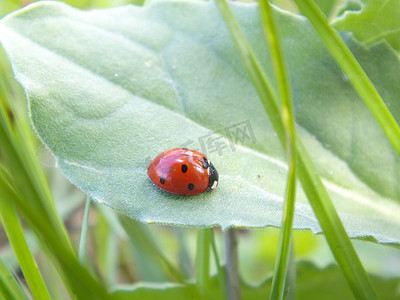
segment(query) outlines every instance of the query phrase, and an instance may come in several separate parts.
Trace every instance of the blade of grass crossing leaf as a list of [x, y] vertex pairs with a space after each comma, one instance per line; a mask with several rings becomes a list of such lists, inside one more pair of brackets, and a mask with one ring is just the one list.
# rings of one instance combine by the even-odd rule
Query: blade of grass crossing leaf
[[[276, 99], [276, 94], [269, 80], [263, 72], [254, 55], [243, 33], [235, 19], [231, 10], [225, 0], [216, 0], [216, 3], [220, 12], [223, 17], [237, 47], [248, 72], [260, 98], [263, 99]], [[270, 118], [270, 120], [276, 131], [278, 137], [283, 145], [285, 145], [285, 131], [280, 116], [280, 111], [278, 105], [279, 101], [275, 101], [272, 105], [266, 105], [265, 108]]]
[[271, 56], [277, 81], [279, 88], [282, 105], [281, 112], [281, 116], [285, 130], [286, 140], [286, 150], [288, 158], [288, 163], [289, 167], [284, 207], [282, 219], [282, 225], [280, 233], [279, 243], [270, 297], [272, 299], [283, 299], [285, 291], [285, 285], [290, 256], [292, 236], [292, 230], [295, 207], [296, 173], [295, 129], [293, 111], [291, 100], [289, 82], [283, 57], [270, 6], [267, 0], [260, 0], [260, 10], [262, 18], [262, 23], [265, 34], [269, 44]]
[[209, 268], [210, 248], [210, 244], [211, 240], [210, 235], [212, 229], [198, 229], [197, 234], [197, 239], [196, 262], [196, 268], [195, 272], [196, 276], [196, 285], [200, 294], [204, 300], [206, 299], [207, 291], [211, 289], [209, 287], [210, 283]]
[[30, 251], [24, 236], [21, 224], [19, 220], [14, 206], [12, 202], [12, 195], [7, 194], [7, 190], [0, 188], [0, 204], [1, 202], [0, 216], [2, 223], [9, 241], [13, 249], [25, 278], [35, 299], [51, 299], [50, 295], [44, 282], [42, 276]]
[[302, 13], [306, 16], [320, 36], [329, 50], [346, 74], [356, 90], [377, 120], [395, 149], [400, 155], [400, 128], [378, 92], [354, 56], [335, 30], [328, 24], [328, 20], [312, 0], [294, 0]]
[[1, 258], [0, 259], [0, 299], [19, 300], [23, 300], [28, 299], [20, 285], [18, 283], [13, 274], [7, 267]]
[[89, 219], [90, 208], [91, 200], [89, 196], [87, 196], [85, 204], [84, 212], [81, 230], [81, 234], [79, 248], [78, 256], [79, 258], [79, 262], [84, 266], [86, 249], [87, 234]]
[[342, 223], [339, 218], [331, 201], [327, 201], [329, 196], [322, 182], [312, 161], [300, 139], [297, 139], [297, 147], [299, 155], [299, 178], [306, 194], [323, 230], [326, 239], [334, 256], [346, 278], [353, 292], [357, 299], [377, 299], [376, 293], [357, 255], [351, 242], [346, 233]]
[[[354, 294], [361, 299], [376, 299], [376, 294], [369, 280], [351, 243], [328, 194], [319, 177], [315, 167], [300, 139], [296, 139], [296, 144], [298, 159], [299, 179], [328, 241], [331, 250], [338, 262]], [[265, 77], [262, 73], [259, 65], [235, 19], [226, 1], [222, 0], [216, 0], [219, 9], [229, 29], [236, 44], [253, 83], [275, 130], [283, 146], [286, 147], [283, 125], [281, 120], [276, 118], [279, 116], [279, 103], [273, 91], [265, 91], [271, 88], [269, 81], [265, 81]]]

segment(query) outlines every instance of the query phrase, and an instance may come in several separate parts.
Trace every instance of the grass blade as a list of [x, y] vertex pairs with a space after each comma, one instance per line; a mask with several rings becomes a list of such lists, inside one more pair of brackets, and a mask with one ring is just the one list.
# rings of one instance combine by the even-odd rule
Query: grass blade
[[6, 265], [0, 257], [0, 298], [2, 299], [17, 300], [27, 300], [28, 298], [24, 291], [15, 278], [13, 273], [8, 269]]
[[[301, 140], [296, 137], [296, 145], [298, 157], [298, 174], [300, 181], [327, 240], [330, 248], [345, 276], [355, 296], [361, 299], [376, 299], [376, 293], [361, 263], [327, 192], [319, 176], [315, 166]], [[269, 81], [264, 74], [249, 45], [234, 16], [225, 0], [217, 0], [216, 2], [225, 21], [239, 50], [240, 54], [258, 94], [282, 144], [286, 149], [286, 144], [282, 119], [275, 117], [279, 115], [279, 102], [275, 94]]]
[[85, 260], [86, 246], [87, 238], [87, 234], [89, 218], [91, 200], [89, 196], [87, 196], [85, 204], [84, 212], [81, 230], [81, 235], [80, 239], [78, 256], [80, 264], [84, 265]]
[[78, 297], [78, 299], [108, 299], [108, 296], [103, 286], [92, 278], [88, 272], [79, 263], [75, 255], [70, 253], [69, 249], [65, 247], [65, 244], [60, 243], [59, 237], [53, 229], [46, 224], [43, 225], [38, 214], [29, 214], [23, 206], [25, 201], [20, 199], [18, 195], [7, 183], [6, 177], [3, 170], [1, 170], [3, 180], [0, 180], [0, 193], [4, 193], [4, 195], [11, 197], [15, 202], [22, 214], [27, 217], [28, 222], [43, 244], [42, 246], [46, 249], [48, 247], [59, 263], [60, 268], [63, 272], [62, 277], [67, 279], [70, 286], [73, 291]]
[[[51, 298], [40, 272], [29, 249], [23, 233], [22, 227], [17, 215], [15, 208], [12, 202], [12, 195], [8, 193], [8, 190], [3, 188], [4, 184], [0, 188], [0, 218], [9, 241], [13, 249], [25, 278], [35, 299], [41, 299], [46, 300]], [[5, 179], [0, 176], [0, 180], [4, 183]]]
[[300, 139], [297, 139], [297, 147], [299, 155], [299, 173], [298, 175], [304, 190], [323, 230], [326, 239], [335, 258], [346, 278], [353, 292], [357, 299], [377, 299], [376, 293], [359, 259], [351, 242], [346, 233], [342, 223], [331, 201], [329, 201], [329, 196], [310, 157]]
[[199, 292], [203, 299], [207, 299], [207, 292], [209, 289], [210, 281], [209, 270], [210, 248], [210, 233], [212, 229], [198, 229], [197, 234], [197, 240], [196, 263], [196, 271], [195, 269], [196, 277], [196, 284]]
[[242, 60], [257, 92], [264, 105], [264, 107], [270, 117], [270, 121], [274, 128], [281, 143], [286, 147], [285, 132], [282, 121], [280, 117], [280, 111], [276, 94], [268, 77], [264, 73], [248, 43], [235, 18], [226, 1], [224, 0], [216, 0], [216, 3], [222, 15], [242, 58]]
[[367, 106], [373, 114], [395, 149], [400, 155], [400, 128], [376, 89], [354, 56], [335, 30], [328, 24], [328, 21], [316, 4], [311, 0], [294, 0], [302, 13], [306, 16], [322, 39], [334, 58], [346, 74], [356, 90]]
[[277, 255], [270, 295], [270, 299], [283, 299], [285, 292], [285, 286], [292, 244], [292, 230], [295, 207], [296, 181], [296, 150], [295, 145], [296, 135], [291, 97], [288, 76], [286, 69], [278, 35], [277, 34], [270, 6], [267, 0], [260, 0], [260, 9], [263, 29], [269, 44], [271, 56], [277, 81], [279, 87], [281, 102], [281, 117], [285, 131], [286, 139], [286, 149], [289, 167], [284, 207]]

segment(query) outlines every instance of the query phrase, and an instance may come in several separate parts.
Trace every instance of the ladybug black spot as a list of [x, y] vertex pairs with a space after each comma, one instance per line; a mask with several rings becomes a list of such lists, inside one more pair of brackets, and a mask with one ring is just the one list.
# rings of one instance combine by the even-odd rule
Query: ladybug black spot
[[186, 164], [182, 164], [181, 169], [182, 173], [186, 173], [188, 169], [188, 166]]
[[160, 179], [160, 183], [163, 184], [165, 183], [165, 177], [161, 176]]
[[182, 148], [182, 150], [188, 150], [188, 148]]
[[191, 183], [188, 184], [188, 189], [191, 190], [195, 189], [194, 188], [194, 185]]

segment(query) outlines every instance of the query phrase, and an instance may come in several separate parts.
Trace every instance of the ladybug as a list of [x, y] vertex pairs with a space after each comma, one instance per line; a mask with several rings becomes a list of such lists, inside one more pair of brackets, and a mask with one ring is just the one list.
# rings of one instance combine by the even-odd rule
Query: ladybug
[[149, 177], [155, 185], [168, 192], [183, 195], [193, 195], [212, 190], [217, 187], [219, 178], [217, 170], [206, 156], [200, 152], [186, 148], [174, 148], [166, 151], [158, 155], [148, 166], [147, 173]]

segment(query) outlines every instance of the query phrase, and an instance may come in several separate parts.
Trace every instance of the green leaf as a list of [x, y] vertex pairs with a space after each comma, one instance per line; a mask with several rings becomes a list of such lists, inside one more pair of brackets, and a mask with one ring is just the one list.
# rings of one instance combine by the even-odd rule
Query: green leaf
[[[353, 299], [353, 297], [350, 289], [345, 282], [340, 269], [335, 264], [327, 267], [328, 268], [320, 269], [309, 263], [305, 262], [301, 262], [296, 267], [298, 279], [296, 283], [296, 299], [306, 299], [310, 300], [317, 299], [325, 299], [329, 300], [340, 299]], [[370, 276], [372, 282], [376, 290], [379, 299], [397, 299], [399, 295], [398, 291], [399, 283], [398, 279], [387, 279], [374, 276]]]
[[363, 4], [362, 0], [347, 0], [339, 6], [337, 8], [336, 16], [338, 17], [342, 15], [347, 11], [358, 11], [362, 9]]
[[342, 17], [337, 19], [334, 23], [335, 27], [340, 30], [352, 32], [356, 37], [359, 40], [368, 45], [382, 41], [385, 41], [398, 51], [400, 51], [400, 6], [398, 0], [364, 0], [365, 4], [360, 11], [347, 11]]
[[[284, 153], [244, 68], [235, 47], [213, 2], [161, 1], [141, 8], [133, 6], [86, 12], [76, 10], [60, 3], [44, 2], [32, 5], [2, 20], [0, 26], [0, 39], [12, 63], [15, 75], [26, 91], [32, 124], [38, 136], [56, 155], [59, 167], [68, 179], [91, 196], [95, 200], [143, 222], [199, 226], [246, 227], [280, 226], [287, 167], [284, 161]], [[396, 243], [400, 242], [400, 186], [399, 182], [400, 160], [373, 117], [329, 54], [306, 20], [295, 15], [275, 9], [274, 13], [291, 82], [298, 131], [315, 161], [349, 235], [353, 237], [371, 236], [378, 241]], [[186, 146], [205, 151], [220, 173], [220, 184], [214, 192], [191, 197], [168, 194], [155, 187], [147, 177], [146, 168], [150, 160], [165, 149]], [[400, 120], [400, 106], [396, 96], [400, 93], [399, 62], [395, 54], [383, 44], [367, 49], [346, 37], [347, 43], [382, 95], [395, 118]], [[264, 40], [257, 5], [236, 3], [231, 6], [247, 36], [267, 71], [272, 69]], [[320, 232], [320, 226], [300, 189], [297, 198], [294, 228], [311, 228], [313, 232]], [[247, 133], [233, 139], [235, 143], [229, 143], [228, 135]], [[225, 147], [217, 151], [215, 140]]]
[[[313, 265], [307, 262], [301, 262], [296, 265], [297, 274], [296, 289], [296, 299], [306, 299], [310, 300], [317, 299], [353, 299], [353, 297], [350, 289], [345, 282], [340, 269], [335, 265], [328, 266], [327, 268], [320, 269]], [[371, 276], [371, 280], [376, 288], [379, 299], [395, 299], [399, 296], [397, 291], [399, 284], [398, 279], [387, 279], [374, 276]]]

